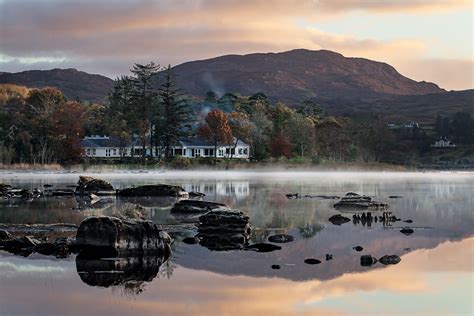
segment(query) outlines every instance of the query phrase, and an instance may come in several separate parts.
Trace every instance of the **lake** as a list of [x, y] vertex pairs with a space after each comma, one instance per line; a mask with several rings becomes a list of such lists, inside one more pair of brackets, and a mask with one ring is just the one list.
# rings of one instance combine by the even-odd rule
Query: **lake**
[[[203, 200], [220, 202], [247, 212], [252, 228], [251, 243], [267, 242], [268, 236], [284, 233], [295, 237], [292, 242], [281, 244], [282, 250], [264, 253], [237, 249], [220, 251], [218, 247], [184, 243], [183, 239], [197, 234], [192, 225], [196, 218], [176, 216], [170, 212], [174, 199], [149, 198], [129, 200], [108, 197], [92, 205], [80, 205], [75, 197], [44, 197], [29, 202], [6, 200], [0, 201], [0, 223], [26, 224], [49, 223], [79, 223], [87, 216], [113, 214], [114, 210], [132, 204], [143, 206], [149, 219], [172, 228], [172, 256], [160, 266], [151, 267], [140, 261], [127, 261], [121, 271], [105, 271], [93, 278], [85, 278], [83, 262], [75, 256], [62, 259], [35, 254], [23, 258], [0, 250], [0, 315], [316, 315], [472, 315], [474, 241], [474, 173], [468, 173], [284, 172], [245, 172], [208, 171], [156, 172], [137, 171], [91, 174], [109, 181], [118, 189], [144, 184], [164, 183], [181, 185], [188, 191], [198, 191], [206, 194]], [[354, 211], [338, 212], [332, 205], [339, 200], [318, 198], [288, 199], [285, 194], [297, 193], [311, 195], [344, 196], [348, 191], [363, 194], [390, 205], [390, 211], [401, 220], [392, 222], [353, 220]], [[17, 172], [1, 172], [0, 182], [28, 189], [43, 188], [44, 184], [50, 184], [57, 188], [66, 188], [77, 183], [79, 173]], [[360, 257], [369, 254], [377, 258], [387, 255], [398, 255], [402, 261], [394, 265], [361, 266]], [[332, 216], [340, 213], [352, 220], [336, 226], [327, 220]], [[307, 258], [317, 258], [322, 263], [315, 265], [305, 264]], [[399, 231], [404, 227], [410, 227], [415, 231], [407, 236]], [[174, 229], [184, 222], [188, 224], [186, 230]], [[381, 211], [372, 211], [373, 218], [383, 215]], [[279, 265], [281, 269], [272, 269], [272, 265]], [[363, 251], [353, 250], [360, 245]]]

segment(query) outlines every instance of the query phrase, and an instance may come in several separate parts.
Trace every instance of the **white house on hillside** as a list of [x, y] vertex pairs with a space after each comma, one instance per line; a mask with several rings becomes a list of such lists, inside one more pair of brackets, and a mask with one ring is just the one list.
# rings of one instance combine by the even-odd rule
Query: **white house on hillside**
[[440, 148], [453, 148], [457, 146], [445, 137], [441, 137], [439, 140], [435, 141], [435, 143], [431, 145], [431, 147]]
[[[113, 158], [128, 157], [132, 156], [132, 149], [134, 152], [134, 156], [141, 156], [142, 152], [142, 146], [134, 139], [133, 148], [130, 144], [122, 147], [118, 138], [106, 136], [87, 136], [81, 142], [84, 157], [99, 158]], [[172, 149], [173, 156], [180, 156], [189, 158], [202, 157], [214, 157], [215, 145], [205, 139], [194, 137], [180, 139], [176, 145]], [[235, 144], [235, 139], [233, 145], [218, 144], [216, 156], [219, 158], [228, 158], [249, 159], [250, 155], [250, 146], [239, 140]], [[151, 147], [147, 145], [146, 150], [146, 156], [151, 156]]]

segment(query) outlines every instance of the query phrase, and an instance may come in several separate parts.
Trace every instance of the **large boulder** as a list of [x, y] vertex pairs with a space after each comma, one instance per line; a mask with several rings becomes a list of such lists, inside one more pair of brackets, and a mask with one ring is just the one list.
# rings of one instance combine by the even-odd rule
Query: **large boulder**
[[172, 185], [160, 184], [155, 185], [146, 185], [119, 190], [117, 194], [123, 197], [187, 197], [188, 193], [180, 186]]
[[99, 192], [109, 192], [114, 191], [112, 184], [102, 179], [86, 176], [80, 176], [77, 184], [76, 191], [78, 194], [82, 194], [93, 193], [95, 194]]
[[78, 229], [76, 237], [76, 246], [80, 249], [81, 253], [99, 257], [110, 256], [120, 256], [157, 254], [170, 253], [170, 249], [171, 237], [165, 232], [159, 230], [157, 226], [150, 221], [136, 220], [123, 220], [113, 217], [102, 216], [100, 217], [89, 217], [82, 222]]
[[218, 209], [224, 209], [222, 208], [228, 209], [228, 207], [224, 204], [214, 202], [195, 200], [181, 200], [174, 204], [171, 210], [171, 213], [206, 213], [213, 210]]

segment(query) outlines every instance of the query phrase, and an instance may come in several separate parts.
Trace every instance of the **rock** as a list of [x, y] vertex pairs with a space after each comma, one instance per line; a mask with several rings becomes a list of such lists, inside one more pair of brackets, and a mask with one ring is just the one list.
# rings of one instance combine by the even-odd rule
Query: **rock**
[[61, 237], [55, 240], [55, 241], [51, 243], [49, 242], [45, 242], [40, 244], [35, 247], [35, 252], [45, 255], [50, 255], [54, 256], [58, 258], [65, 258], [70, 255], [72, 251], [71, 246], [73, 245], [73, 241], [71, 238]]
[[114, 191], [114, 189], [112, 185], [108, 182], [102, 179], [86, 176], [79, 176], [79, 180], [77, 184], [76, 191], [79, 195], [90, 193], [96, 193], [100, 191]]
[[364, 255], [360, 257], [360, 265], [363, 266], [371, 266], [377, 263], [377, 259], [371, 255]]
[[143, 282], [151, 282], [157, 275], [162, 264], [168, 259], [168, 255], [164, 254], [160, 255], [118, 258], [104, 260], [96, 259], [91, 259], [80, 254], [76, 257], [76, 269], [82, 281], [86, 284], [93, 286], [107, 287], [116, 286], [123, 286], [124, 290], [134, 295], [139, 294], [143, 291]]
[[45, 184], [44, 183], [43, 188], [51, 188], [54, 186], [50, 184]]
[[207, 195], [205, 194], [200, 192], [196, 192], [193, 191], [188, 193], [189, 195], [189, 197], [204, 197]]
[[244, 248], [246, 250], [250, 250], [258, 252], [270, 252], [278, 250], [281, 250], [281, 247], [276, 245], [265, 243], [259, 243], [255, 244], [249, 245]]
[[322, 263], [321, 262], [320, 260], [312, 258], [307, 258], [309, 259], [305, 259], [304, 262], [307, 264], [313, 265], [318, 264]]
[[0, 183], [0, 196], [6, 195], [9, 190], [13, 188], [11, 186], [6, 184]]
[[5, 251], [16, 254], [21, 254], [28, 255], [33, 252], [35, 247], [41, 243], [41, 242], [34, 238], [30, 236], [24, 236], [22, 237], [8, 240], [4, 241], [0, 241], [0, 247], [2, 247]]
[[388, 197], [391, 199], [395, 199], [402, 198], [402, 196], [392, 195]]
[[383, 210], [388, 208], [388, 204], [379, 202], [373, 201], [371, 197], [367, 196], [362, 196], [352, 192], [348, 192], [345, 197], [342, 197], [340, 201], [334, 204], [334, 208], [338, 209], [359, 210], [364, 210], [368, 209], [375, 210]]
[[299, 198], [299, 194], [297, 193], [294, 193], [290, 194], [286, 194], [286, 197], [289, 199], [295, 199]]
[[391, 265], [398, 264], [401, 260], [402, 259], [398, 256], [396, 255], [386, 255], [382, 257], [377, 261], [385, 265]]
[[218, 210], [211, 211], [199, 217], [198, 231], [198, 235], [201, 245], [211, 250], [219, 251], [228, 250], [236, 250], [243, 249], [248, 242], [251, 230], [248, 216], [244, 212], [236, 210], [228, 210], [216, 209]]
[[199, 242], [199, 238], [195, 237], [187, 237], [183, 239], [182, 242], [186, 244], [190, 244], [191, 245], [200, 243]]
[[333, 255], [331, 254], [326, 254], [326, 261], [332, 260], [333, 259]]
[[118, 217], [121, 219], [133, 219], [144, 220], [147, 218], [147, 214], [145, 208], [139, 205], [130, 205], [119, 211]]
[[161, 184], [155, 185], [147, 185], [129, 188], [124, 189], [117, 192], [118, 195], [124, 197], [187, 197], [188, 193], [180, 186]]
[[100, 257], [109, 256], [136, 255], [170, 253], [171, 237], [166, 233], [159, 230], [157, 226], [150, 221], [134, 220], [123, 220], [113, 217], [102, 216], [100, 217], [89, 217], [82, 222], [78, 229], [76, 237], [76, 246], [80, 248], [82, 253], [87, 253], [91, 255]]
[[281, 268], [280, 265], [272, 265], [271, 268], [275, 270], [279, 270]]
[[294, 237], [290, 235], [282, 234], [276, 234], [278, 235], [273, 235], [268, 237], [268, 241], [275, 243], [285, 243], [290, 242], [294, 240]]
[[7, 231], [3, 230], [0, 230], [0, 241], [3, 241], [12, 239], [12, 235]]
[[329, 220], [333, 225], [337, 225], [339, 226], [350, 221], [350, 219], [339, 214], [338, 214], [330, 217]]
[[286, 197], [289, 199], [319, 199], [323, 200], [332, 199], [338, 199], [341, 197], [337, 196], [318, 195], [302, 195], [298, 193], [293, 193], [291, 194], [286, 194]]
[[354, 248], [353, 246], [353, 249], [359, 252], [363, 250], [363, 247], [359, 246], [355, 246]]
[[5, 195], [6, 196], [10, 198], [15, 198], [30, 199], [34, 197], [34, 194], [30, 191], [26, 189], [14, 188], [12, 188], [8, 190]]
[[174, 204], [171, 210], [171, 213], [206, 213], [213, 210], [218, 209], [224, 208], [228, 209], [228, 207], [224, 204], [213, 202], [204, 201], [196, 200], [181, 200]]
[[408, 227], [405, 227], [401, 229], [400, 232], [408, 236], [409, 235], [413, 234], [414, 232], [414, 230]]
[[406, 223], [413, 223], [413, 220], [410, 219], [408, 220], [403, 221]]

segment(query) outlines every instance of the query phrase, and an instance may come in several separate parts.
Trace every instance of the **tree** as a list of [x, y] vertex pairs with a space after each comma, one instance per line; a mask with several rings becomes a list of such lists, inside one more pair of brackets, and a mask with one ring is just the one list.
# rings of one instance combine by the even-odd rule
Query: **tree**
[[457, 112], [454, 116], [452, 120], [451, 125], [452, 131], [456, 141], [460, 143], [467, 144], [472, 144], [474, 141], [474, 121], [469, 113], [465, 112]]
[[62, 103], [53, 114], [54, 134], [55, 134], [58, 158], [63, 162], [70, 162], [75, 160], [81, 156], [82, 150], [80, 143], [84, 135], [84, 131], [83, 127], [85, 110], [81, 103], [74, 101]]
[[276, 158], [278, 158], [284, 156], [288, 158], [292, 157], [291, 156], [292, 149], [294, 146], [289, 140], [287, 136], [281, 132], [272, 140], [271, 144], [272, 156]]
[[130, 71], [134, 76], [132, 77], [133, 91], [131, 101], [134, 107], [134, 112], [136, 113], [137, 123], [137, 130], [140, 138], [142, 149], [142, 161], [145, 162], [146, 154], [147, 137], [149, 133], [151, 142], [153, 138], [153, 117], [156, 116], [156, 109], [153, 107], [157, 104], [156, 100], [157, 94], [152, 85], [154, 76], [158, 73], [160, 66], [152, 61], [145, 65], [139, 64], [135, 64]]
[[314, 144], [315, 123], [312, 118], [307, 117], [299, 113], [295, 113], [288, 122], [288, 135], [290, 139], [290, 142], [294, 144], [294, 149], [299, 155], [303, 157], [307, 153], [311, 154]]
[[252, 125], [250, 121], [249, 116], [245, 113], [237, 112], [233, 111], [229, 116], [229, 123], [231, 127], [232, 133], [235, 139], [233, 147], [235, 149], [231, 153], [231, 159], [236, 149], [239, 140], [246, 142], [249, 142]]
[[159, 90], [159, 114], [154, 121], [155, 125], [155, 133], [160, 144], [165, 150], [165, 155], [167, 158], [171, 157], [172, 152], [171, 151], [172, 146], [176, 144], [180, 137], [186, 136], [190, 127], [190, 114], [188, 105], [180, 93], [178, 89], [176, 89], [173, 79], [173, 74], [170, 66], [168, 66], [164, 72], [164, 81]]
[[302, 104], [298, 110], [298, 112], [309, 118], [313, 120], [317, 120], [318, 119], [322, 116], [323, 112], [319, 104], [314, 100], [306, 100], [302, 102]]
[[218, 156], [217, 155], [217, 148], [219, 144], [231, 145], [233, 138], [232, 131], [226, 114], [218, 109], [214, 109], [208, 113], [205, 119], [206, 123], [200, 126], [198, 132], [199, 135], [206, 138], [214, 144], [214, 157]]

